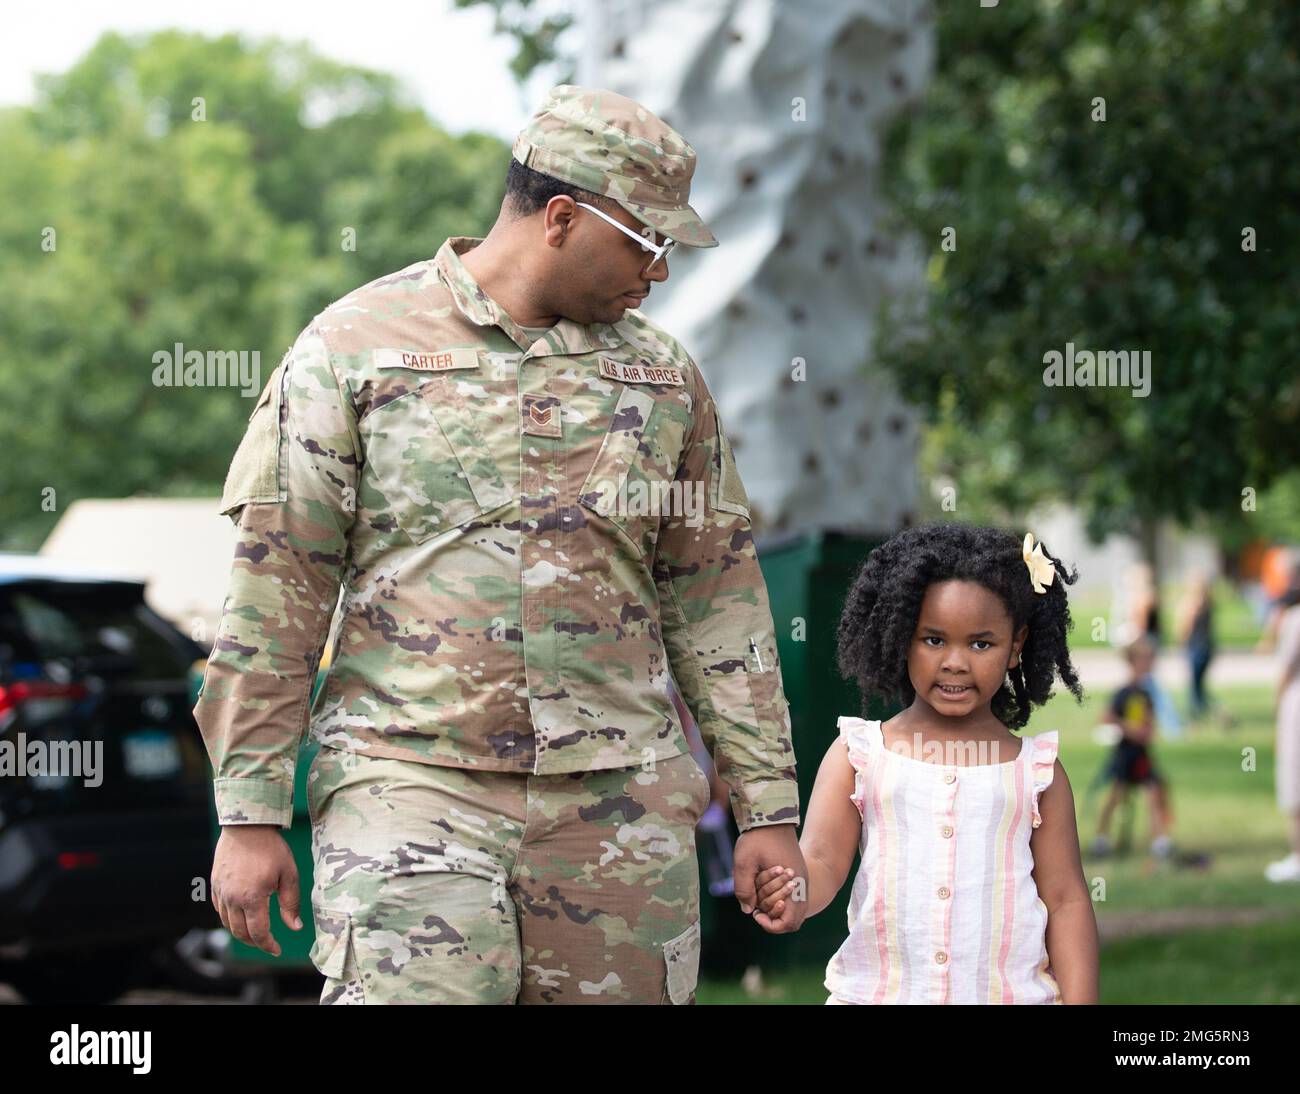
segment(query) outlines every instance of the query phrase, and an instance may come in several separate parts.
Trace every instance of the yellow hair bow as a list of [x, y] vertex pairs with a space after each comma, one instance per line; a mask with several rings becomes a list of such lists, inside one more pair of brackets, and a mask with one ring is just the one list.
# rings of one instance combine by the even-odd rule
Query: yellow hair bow
[[1022, 556], [1028, 569], [1035, 593], [1042, 594], [1046, 592], [1046, 586], [1051, 584], [1055, 575], [1055, 568], [1051, 560], [1043, 555], [1041, 542], [1035, 545], [1033, 534], [1027, 531], [1022, 548]]

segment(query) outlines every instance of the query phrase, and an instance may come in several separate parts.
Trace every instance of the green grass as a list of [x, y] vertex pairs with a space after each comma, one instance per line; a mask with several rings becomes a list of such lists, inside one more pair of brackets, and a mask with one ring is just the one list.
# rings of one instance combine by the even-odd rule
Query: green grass
[[[1101, 1004], [1300, 1004], [1300, 919], [1284, 922], [1129, 938], [1105, 944], [1101, 953]], [[696, 1003], [726, 1005], [792, 1004], [824, 1005], [826, 997], [822, 970], [802, 969], [769, 975], [761, 998], [750, 998], [738, 984], [712, 980], [701, 981]]]
[[[1145, 854], [1101, 860], [1084, 859], [1085, 877], [1103, 881], [1105, 899], [1095, 902], [1099, 921], [1112, 912], [1179, 907], [1256, 908], [1297, 906], [1299, 894], [1293, 888], [1272, 884], [1263, 877], [1264, 865], [1286, 853], [1284, 823], [1274, 799], [1274, 725], [1269, 688], [1257, 686], [1220, 687], [1215, 694], [1240, 720], [1236, 730], [1205, 729], [1177, 741], [1158, 741], [1152, 750], [1157, 764], [1168, 781], [1173, 815], [1173, 838], [1178, 847], [1210, 853], [1214, 858], [1207, 871], [1189, 871], [1156, 864]], [[1108, 696], [1100, 691], [1079, 708], [1069, 696], [1056, 696], [1032, 721], [1030, 733], [1058, 727], [1062, 737], [1061, 760], [1074, 790], [1081, 840], [1086, 845], [1094, 835], [1103, 792], [1087, 789], [1105, 760], [1107, 749], [1092, 742], [1090, 735]], [[1149, 812], [1145, 798], [1135, 794], [1134, 846], [1143, 850], [1149, 843]]]
[[[1137, 806], [1134, 829], [1139, 852], [1125, 858], [1083, 861], [1085, 876], [1105, 898], [1093, 900], [1099, 925], [1112, 916], [1127, 921], [1176, 909], [1256, 909], [1283, 917], [1276, 921], [1127, 937], [1104, 944], [1101, 956], [1102, 1003], [1300, 1003], [1300, 886], [1271, 884], [1262, 876], [1265, 864], [1286, 854], [1285, 825], [1274, 798], [1274, 724], [1271, 689], [1260, 686], [1224, 686], [1215, 694], [1239, 719], [1237, 730], [1206, 729], [1178, 741], [1157, 741], [1154, 759], [1168, 780], [1174, 814], [1173, 837], [1178, 847], [1208, 852], [1213, 860], [1203, 872], [1156, 863], [1145, 852], [1149, 827], [1145, 800]], [[1109, 696], [1100, 690], [1079, 707], [1068, 693], [1056, 697], [1036, 715], [1026, 731], [1032, 734], [1058, 728], [1062, 739], [1061, 759], [1074, 790], [1081, 841], [1086, 845], [1094, 833], [1101, 792], [1088, 798], [1087, 787], [1103, 763], [1108, 749], [1092, 742], [1091, 733]], [[822, 967], [768, 973], [765, 997], [751, 1000], [737, 983], [703, 979], [696, 999], [701, 1003], [825, 1003]], [[1243, 750], [1251, 750], [1255, 768], [1243, 770]]]
[[1111, 943], [1102, 952], [1101, 1003], [1112, 1004], [1300, 1004], [1300, 919], [1284, 922], [1125, 939]]
[[698, 1005], [820, 1004], [824, 1004], [827, 994], [823, 985], [824, 969], [796, 969], [772, 974], [765, 974], [764, 992], [761, 998], [752, 998], [736, 983], [702, 978], [697, 989], [696, 1000]]

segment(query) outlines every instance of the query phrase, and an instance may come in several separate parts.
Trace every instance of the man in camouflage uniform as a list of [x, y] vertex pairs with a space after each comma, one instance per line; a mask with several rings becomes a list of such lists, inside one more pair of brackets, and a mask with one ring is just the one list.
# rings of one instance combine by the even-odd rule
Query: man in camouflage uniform
[[[670, 696], [670, 670], [713, 755], [742, 835], [736, 846], [736, 893], [749, 913], [758, 869], [801, 860], [794, 830], [800, 816], [789, 720], [767, 594], [753, 546], [747, 499], [707, 383], [684, 347], [638, 311], [632, 298], [668, 276], [666, 248], [718, 244], [687, 201], [696, 153], [679, 134], [635, 102], [612, 92], [560, 85], [517, 138], [503, 210], [485, 240], [453, 236], [429, 259], [360, 287], [316, 315], [268, 381], [230, 468], [221, 504], [239, 528], [226, 608], [195, 711], [213, 763], [221, 836], [213, 866], [213, 901], [234, 935], [278, 954], [269, 930], [268, 896], [277, 891], [290, 926], [296, 921], [298, 877], [279, 829], [291, 824], [294, 765], [306, 722], [320, 748], [307, 781], [315, 864], [313, 961], [326, 977], [322, 1002], [693, 1002], [699, 959], [699, 885], [693, 830], [711, 797]], [[341, 585], [341, 619], [326, 679], [308, 717], [307, 704]]]

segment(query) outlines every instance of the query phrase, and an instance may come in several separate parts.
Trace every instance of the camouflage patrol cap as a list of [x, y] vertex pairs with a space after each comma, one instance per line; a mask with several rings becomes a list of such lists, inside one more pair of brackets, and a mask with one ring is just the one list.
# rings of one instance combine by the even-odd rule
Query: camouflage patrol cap
[[696, 164], [696, 151], [682, 136], [639, 103], [613, 91], [563, 84], [552, 87], [542, 107], [531, 117], [514, 142], [511, 155], [526, 167], [613, 199], [645, 225], [685, 246], [716, 247], [718, 240], [688, 202], [691, 180]]

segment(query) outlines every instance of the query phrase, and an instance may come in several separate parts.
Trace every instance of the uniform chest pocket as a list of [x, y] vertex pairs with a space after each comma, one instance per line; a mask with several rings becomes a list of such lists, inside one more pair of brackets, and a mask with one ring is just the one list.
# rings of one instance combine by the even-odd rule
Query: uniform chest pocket
[[579, 504], [616, 525], [644, 557], [652, 553], [657, 538], [659, 522], [666, 514], [688, 513], [695, 501], [686, 485], [673, 483], [687, 426], [671, 408], [661, 404], [649, 390], [625, 384], [615, 406], [610, 423], [591, 468], [579, 492]]
[[366, 459], [358, 497], [369, 525], [383, 531], [397, 526], [417, 545], [444, 531], [464, 524], [509, 502], [511, 497], [471, 410], [439, 377], [372, 410], [360, 423]]

